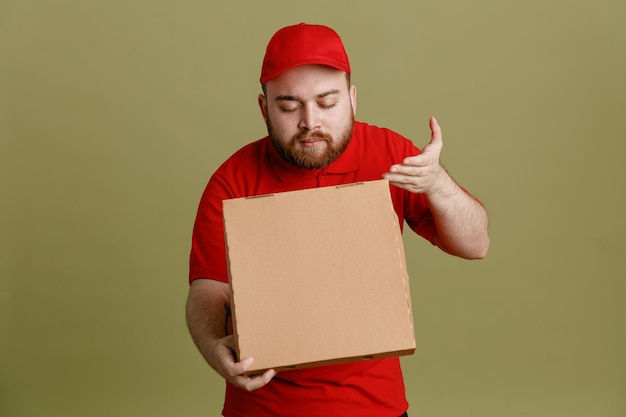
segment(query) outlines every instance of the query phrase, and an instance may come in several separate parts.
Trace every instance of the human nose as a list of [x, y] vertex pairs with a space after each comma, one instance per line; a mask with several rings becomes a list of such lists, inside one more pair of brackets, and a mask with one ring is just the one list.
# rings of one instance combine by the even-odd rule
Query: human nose
[[314, 130], [320, 126], [319, 114], [317, 110], [312, 105], [307, 105], [302, 108], [300, 116], [300, 120], [298, 126], [300, 129], [307, 130]]

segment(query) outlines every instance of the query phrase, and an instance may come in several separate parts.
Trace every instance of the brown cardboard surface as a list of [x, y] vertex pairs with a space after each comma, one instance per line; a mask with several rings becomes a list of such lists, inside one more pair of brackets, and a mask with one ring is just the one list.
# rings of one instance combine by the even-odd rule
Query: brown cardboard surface
[[286, 369], [415, 353], [415, 343], [409, 286], [403, 244], [387, 181], [379, 180], [334, 187], [328, 187], [288, 192], [256, 197], [227, 200], [223, 202], [225, 230], [229, 267], [233, 324], [238, 358], [255, 357], [251, 373], [269, 368]]

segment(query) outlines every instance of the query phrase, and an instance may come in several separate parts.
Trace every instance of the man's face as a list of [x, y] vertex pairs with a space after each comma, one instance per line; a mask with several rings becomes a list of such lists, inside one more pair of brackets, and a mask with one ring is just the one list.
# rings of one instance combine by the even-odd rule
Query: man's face
[[266, 96], [259, 94], [259, 104], [268, 129], [269, 136], [275, 148], [284, 159], [297, 166], [309, 169], [323, 168], [339, 157], [351, 140], [356, 107], [356, 87], [348, 85], [346, 73], [329, 67], [317, 65], [305, 65], [286, 71], [266, 84]]

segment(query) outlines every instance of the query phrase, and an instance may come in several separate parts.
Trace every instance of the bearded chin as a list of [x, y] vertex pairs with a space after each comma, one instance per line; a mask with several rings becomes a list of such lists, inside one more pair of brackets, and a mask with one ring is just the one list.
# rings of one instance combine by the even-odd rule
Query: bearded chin
[[344, 129], [336, 138], [326, 134], [321, 136], [325, 142], [325, 149], [321, 150], [314, 148], [307, 148], [302, 146], [299, 141], [301, 137], [310, 135], [301, 134], [296, 136], [286, 143], [283, 143], [275, 134], [270, 122], [267, 123], [268, 134], [274, 147], [281, 157], [288, 162], [298, 167], [312, 170], [323, 168], [327, 166], [341, 156], [351, 141], [353, 130], [354, 118], [351, 114], [351, 120]]

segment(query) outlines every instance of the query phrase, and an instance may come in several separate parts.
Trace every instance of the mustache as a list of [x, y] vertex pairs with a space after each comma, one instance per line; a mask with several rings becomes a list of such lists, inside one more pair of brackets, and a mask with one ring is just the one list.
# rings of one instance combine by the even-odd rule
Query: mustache
[[305, 141], [315, 139], [317, 140], [332, 141], [332, 136], [323, 132], [318, 132], [320, 131], [314, 132], [304, 131], [294, 137], [295, 141]]

